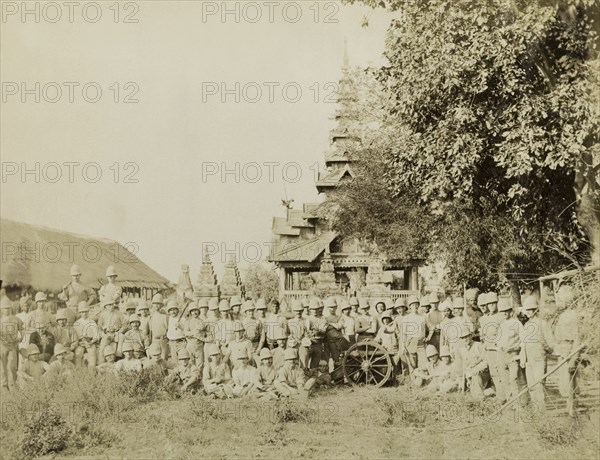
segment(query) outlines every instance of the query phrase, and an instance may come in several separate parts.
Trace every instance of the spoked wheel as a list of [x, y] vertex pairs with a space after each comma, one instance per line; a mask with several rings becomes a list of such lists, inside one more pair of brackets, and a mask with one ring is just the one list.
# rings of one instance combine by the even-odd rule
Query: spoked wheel
[[379, 344], [373, 341], [360, 341], [352, 346], [345, 353], [342, 363], [344, 378], [353, 385], [370, 384], [379, 387], [385, 384], [389, 379], [392, 374], [393, 364], [391, 357], [385, 349]]

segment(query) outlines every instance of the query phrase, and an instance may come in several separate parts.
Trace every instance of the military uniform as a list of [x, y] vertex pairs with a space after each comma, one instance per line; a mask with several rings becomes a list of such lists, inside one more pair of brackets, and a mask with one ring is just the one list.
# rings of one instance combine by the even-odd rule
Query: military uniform
[[204, 321], [201, 317], [196, 317], [190, 316], [184, 327], [184, 334], [187, 340], [187, 349], [190, 353], [193, 359], [193, 363], [200, 367], [204, 364], [204, 354], [206, 325]]
[[[127, 321], [123, 313], [115, 305], [109, 310], [103, 310], [100, 315], [98, 321], [98, 325], [103, 333], [98, 350], [99, 354], [98, 359], [100, 363], [104, 362], [104, 356], [103, 351], [106, 346], [112, 343], [119, 344], [120, 330], [127, 325]], [[109, 304], [105, 306], [110, 306], [113, 304]]]
[[162, 359], [167, 360], [169, 351], [167, 335], [168, 325], [168, 321], [167, 316], [159, 311], [155, 311], [151, 313], [148, 323], [150, 334], [151, 343], [155, 343], [160, 346], [162, 354]]
[[488, 365], [485, 354], [485, 347], [479, 342], [471, 341], [471, 343], [466, 343], [462, 349], [462, 354], [464, 370], [463, 373], [469, 383], [470, 394], [474, 397], [480, 399], [484, 397], [484, 392], [489, 382], [489, 374]]
[[66, 302], [67, 306], [77, 306], [80, 302], [85, 301], [88, 305], [92, 305], [96, 302], [97, 298], [96, 292], [88, 286], [78, 281], [72, 280], [66, 285], [62, 289], [63, 298]]
[[497, 398], [501, 401], [506, 399], [505, 390], [505, 384], [501, 378], [501, 373], [499, 367], [499, 352], [496, 344], [498, 337], [498, 332], [500, 325], [504, 319], [499, 313], [484, 314], [480, 319], [480, 339], [485, 349], [486, 360], [488, 364], [489, 370], [496, 392]]
[[11, 309], [10, 300], [2, 299], [2, 317], [0, 317], [0, 371], [1, 387], [6, 388], [14, 385], [16, 382], [18, 362], [18, 348], [23, 328], [23, 324], [21, 320], [12, 314]]
[[506, 397], [509, 399], [516, 397], [519, 392], [519, 356], [524, 334], [523, 326], [518, 319], [512, 317], [503, 321], [500, 325], [498, 332], [497, 346], [499, 353], [498, 367], [500, 372], [500, 380], [505, 386]]

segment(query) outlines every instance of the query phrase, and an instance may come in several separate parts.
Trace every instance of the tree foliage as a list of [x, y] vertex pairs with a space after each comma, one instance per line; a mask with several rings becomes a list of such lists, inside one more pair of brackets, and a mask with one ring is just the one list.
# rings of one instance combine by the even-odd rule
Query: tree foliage
[[[370, 6], [383, 6], [400, 14], [390, 24], [385, 53], [390, 64], [377, 72], [382, 91], [388, 94], [379, 126], [355, 153], [365, 165], [366, 177], [340, 193], [345, 209], [337, 211], [337, 229], [375, 241], [384, 251], [395, 251], [409, 233], [416, 233], [408, 245], [446, 263], [455, 281], [483, 284], [550, 271], [566, 263], [582, 264], [591, 250], [577, 213], [581, 198], [577, 191], [583, 183], [592, 209], [588, 216], [596, 227], [600, 219], [600, 185], [593, 158], [597, 159], [599, 123], [594, 102], [597, 97], [597, 53], [593, 19], [598, 16], [598, 1], [455, 0], [361, 0]], [[373, 228], [355, 229], [351, 218], [364, 212], [374, 223]]]
[[277, 274], [273, 269], [272, 265], [267, 263], [259, 263], [252, 265], [244, 271], [243, 281], [245, 290], [247, 296], [253, 299], [264, 298], [267, 303], [273, 300], [279, 300], [279, 280]]

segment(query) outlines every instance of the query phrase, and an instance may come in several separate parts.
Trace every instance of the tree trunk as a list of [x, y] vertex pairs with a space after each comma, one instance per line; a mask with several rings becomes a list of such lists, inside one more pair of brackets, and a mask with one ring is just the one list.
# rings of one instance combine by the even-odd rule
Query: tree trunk
[[521, 306], [521, 296], [519, 288], [519, 285], [517, 280], [509, 280], [509, 282], [511, 289], [511, 295], [513, 303], [513, 307], [515, 310]]

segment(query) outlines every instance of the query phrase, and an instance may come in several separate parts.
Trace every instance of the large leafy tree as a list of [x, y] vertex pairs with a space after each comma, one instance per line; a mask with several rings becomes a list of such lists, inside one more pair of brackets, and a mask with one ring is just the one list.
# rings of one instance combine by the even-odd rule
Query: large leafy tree
[[[591, 250], [589, 239], [597, 241], [600, 218], [598, 159], [597, 57], [593, 18], [598, 17], [598, 3], [593, 0], [478, 0], [360, 0], [368, 5], [385, 7], [399, 13], [390, 26], [385, 53], [391, 65], [379, 70], [379, 81], [389, 96], [377, 139], [374, 135], [356, 151], [357, 157], [380, 166], [381, 187], [369, 187], [368, 181], [363, 181], [362, 193], [339, 191], [356, 208], [349, 208], [355, 217], [371, 190], [384, 197], [386, 190], [400, 206], [404, 197], [422, 211], [415, 231], [423, 233], [422, 225], [427, 225], [427, 253], [447, 263], [452, 280], [485, 285], [526, 278], [564, 266], [565, 262], [577, 265], [586, 262]], [[400, 216], [407, 224], [382, 222], [392, 230], [406, 233], [412, 224], [409, 216]], [[394, 238], [378, 238], [384, 250], [393, 250]], [[344, 209], [338, 211], [338, 222], [344, 222]], [[374, 218], [372, 209], [362, 209]]]

